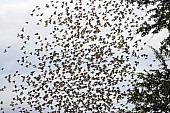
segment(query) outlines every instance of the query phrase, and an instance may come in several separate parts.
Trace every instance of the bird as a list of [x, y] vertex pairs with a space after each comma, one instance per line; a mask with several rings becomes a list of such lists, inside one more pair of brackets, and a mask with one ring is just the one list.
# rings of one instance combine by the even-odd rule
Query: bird
[[7, 53], [7, 49], [5, 49], [3, 53]]
[[24, 27], [20, 30], [23, 32], [24, 32]]

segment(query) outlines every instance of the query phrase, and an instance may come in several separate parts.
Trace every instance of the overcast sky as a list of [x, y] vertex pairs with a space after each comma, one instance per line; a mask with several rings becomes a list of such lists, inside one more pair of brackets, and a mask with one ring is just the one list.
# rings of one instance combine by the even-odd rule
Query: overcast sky
[[[20, 31], [23, 26], [25, 26], [25, 22], [29, 20], [30, 18], [30, 13], [36, 5], [38, 5], [44, 2], [43, 0], [0, 0], [0, 69], [5, 67], [4, 71], [0, 71], [0, 87], [1, 89], [4, 85], [8, 87], [7, 88], [4, 92], [0, 91], [0, 101], [2, 100], [4, 101], [4, 105], [0, 105], [0, 108], [3, 107], [5, 108], [5, 113], [12, 113], [10, 110], [9, 103], [13, 94], [11, 91], [14, 88], [8, 84], [4, 78], [4, 76], [8, 74], [13, 72], [18, 69], [23, 69], [19, 66], [16, 66], [16, 59], [18, 59], [19, 58], [21, 54], [19, 50], [20, 47], [22, 43], [20, 39], [18, 39], [17, 35]], [[8, 52], [4, 54], [4, 50], [9, 46], [11, 46], [12, 47], [7, 49]]]
[[[9, 68], [5, 68], [5, 72], [4, 72], [0, 70], [0, 76], [2, 75], [3, 76], [6, 74], [13, 72], [17, 69], [21, 69], [20, 67], [16, 67], [16, 60], [21, 54], [19, 50], [19, 48], [22, 43], [17, 37], [17, 35], [20, 31], [23, 26], [25, 26], [25, 22], [27, 21], [31, 21], [29, 20], [32, 19], [29, 14], [37, 4], [38, 5], [45, 3], [45, 0], [0, 0], [0, 68], [7, 67]], [[11, 98], [10, 98], [12, 94], [10, 92], [11, 89], [6, 89], [8, 90], [4, 92], [0, 92], [0, 100], [4, 100], [5, 102], [4, 106], [7, 105]], [[149, 44], [155, 46], [153, 47], [157, 47], [161, 44], [157, 43], [162, 39], [157, 38], [161, 35], [155, 35], [154, 37], [156, 38], [149, 40], [148, 37], [152, 37], [148, 35], [147, 40], [145, 37], [144, 39], [149, 41]], [[0, 79], [3, 82], [0, 82], [0, 88], [4, 86], [4, 84], [8, 84], [7, 83], [3, 77], [0, 77]], [[165, 36], [167, 35], [167, 31], [162, 31], [161, 36], [163, 35]], [[4, 49], [7, 49], [8, 53], [9, 54], [4, 54]], [[10, 110], [6, 107], [7, 109], [5, 113], [10, 113]], [[6, 48], [9, 46], [11, 46], [11, 48]], [[146, 50], [146, 52], [150, 51], [151, 50]], [[143, 66], [147, 66], [145, 65], [143, 64]], [[149, 64], [150, 63], [146, 64], [149, 65]]]

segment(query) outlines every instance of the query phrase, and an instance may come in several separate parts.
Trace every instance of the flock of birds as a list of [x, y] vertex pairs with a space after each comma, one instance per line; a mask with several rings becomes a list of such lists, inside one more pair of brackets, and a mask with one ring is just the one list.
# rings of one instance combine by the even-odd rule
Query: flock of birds
[[[38, 6], [32, 11], [30, 15], [38, 20], [35, 24], [38, 28], [33, 30], [33, 34], [26, 35], [26, 27], [23, 27], [17, 37], [23, 41], [23, 45], [20, 49], [24, 55], [17, 59], [18, 64], [31, 70], [29, 74], [23, 75], [19, 70], [12, 74], [5, 76], [8, 82], [14, 84], [14, 91], [17, 95], [13, 99], [10, 105], [14, 111], [17, 110], [23, 113], [30, 113], [34, 111], [41, 113], [47, 112], [52, 113], [64, 112], [73, 113], [79, 112], [81, 113], [90, 112], [97, 113], [116, 112], [114, 111], [124, 112], [128, 109], [128, 105], [126, 103], [122, 103], [122, 100], [126, 100], [127, 92], [137, 80], [135, 76], [136, 69], [139, 64], [139, 58], [144, 57], [146, 60], [149, 55], [142, 53], [144, 45], [140, 46], [143, 40], [135, 38], [135, 31], [140, 25], [140, 21], [143, 21], [143, 17], [135, 13], [133, 6], [117, 0], [69, 0], [71, 1], [62, 0], [60, 1], [52, 1], [43, 7]], [[45, 29], [49, 34], [46, 36], [41, 33], [41, 29]], [[27, 108], [21, 105], [26, 103], [31, 108]], [[5, 54], [10, 46], [3, 50]], [[5, 87], [2, 87], [0, 91], [4, 91]], [[30, 22], [26, 22], [27, 26], [31, 23]], [[4, 101], [0, 101], [1, 105]], [[0, 111], [4, 111], [2, 107]], [[16, 78], [21, 78], [19, 79], [13, 80]]]

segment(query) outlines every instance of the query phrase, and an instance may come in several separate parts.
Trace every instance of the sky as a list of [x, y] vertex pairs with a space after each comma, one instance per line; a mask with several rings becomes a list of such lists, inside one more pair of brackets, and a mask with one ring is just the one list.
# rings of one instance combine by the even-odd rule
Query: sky
[[[30, 19], [30, 15], [29, 15], [33, 8], [37, 5], [39, 5], [45, 1], [41, 0], [1, 0], [0, 3], [0, 66], [1, 68], [8, 67], [5, 71], [6, 72], [0, 71], [0, 81], [1, 79], [0, 85], [0, 87], [1, 89], [4, 85], [8, 87], [7, 88], [4, 92], [0, 91], [0, 101], [4, 100], [4, 104], [2, 105], [0, 105], [0, 109], [2, 107], [4, 107], [5, 111], [5, 113], [14, 113], [10, 110], [9, 103], [12, 98], [11, 98], [14, 94], [10, 92], [13, 88], [13, 86], [7, 83], [7, 82], [4, 78], [4, 76], [14, 72], [17, 70], [21, 70], [22, 68], [18, 66], [16, 66], [16, 59], [20, 58], [21, 52], [19, 51], [22, 43], [20, 39], [17, 36], [23, 26], [25, 26], [25, 22], [29, 20]], [[6, 48], [8, 48], [7, 50], [7, 54], [5, 54], [3, 53]], [[12, 46], [9, 48], [7, 47]]]
[[[30, 19], [32, 19], [29, 14], [31, 14], [30, 13], [36, 5], [41, 5], [46, 3], [46, 1], [44, 0], [1, 0], [0, 3], [0, 68], [9, 67], [4, 69], [6, 71], [1, 71], [0, 69], [0, 80], [1, 80], [0, 84], [0, 88], [4, 86], [5, 85], [9, 86], [4, 93], [0, 91], [0, 102], [2, 98], [3, 101], [4, 99], [4, 105], [6, 109], [6, 112], [4, 113], [13, 113], [10, 111], [10, 107], [8, 105], [13, 93], [10, 93], [10, 92], [13, 88], [13, 87], [9, 85], [3, 77], [8, 74], [11, 73], [15, 72], [17, 70], [22, 70], [23, 72], [26, 71], [22, 67], [18, 66], [16, 66], [16, 59], [20, 57], [21, 54], [20, 49], [20, 48], [22, 44], [21, 40], [17, 37], [17, 34], [21, 31], [22, 27], [26, 25], [25, 23], [26, 21], [30, 21]], [[150, 35], [144, 38], [144, 40], [148, 41], [148, 45], [152, 45], [157, 48], [161, 44], [157, 43], [162, 39], [158, 38], [163, 35], [166, 36], [167, 36], [167, 32], [168, 31], [164, 30], [159, 34], [154, 36], [154, 38], [148, 38], [153, 36]], [[149, 65], [149, 63], [144, 62], [141, 65], [143, 68]], [[148, 52], [153, 57], [151, 50], [150, 51], [148, 47], [146, 50], [147, 54]], [[35, 30], [30, 26], [29, 29], [31, 31]], [[6, 48], [7, 52], [8, 53], [3, 53]], [[1, 104], [0, 106], [1, 108]]]

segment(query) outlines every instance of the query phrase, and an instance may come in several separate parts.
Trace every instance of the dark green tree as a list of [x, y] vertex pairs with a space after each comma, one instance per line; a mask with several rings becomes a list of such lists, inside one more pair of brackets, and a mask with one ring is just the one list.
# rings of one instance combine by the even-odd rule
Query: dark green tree
[[[139, 9], [141, 9], [146, 8], [147, 14], [150, 15], [147, 21], [143, 22], [140, 27], [137, 31], [137, 33], [141, 33], [142, 36], [145, 36], [149, 34], [149, 33], [156, 34], [160, 32], [161, 30], [166, 29], [170, 32], [170, 1], [168, 0], [126, 0], [127, 2], [132, 4], [137, 3]], [[160, 53], [161, 51], [162, 55], [170, 56], [170, 35], [167, 37], [160, 37], [165, 39], [160, 43], [162, 44], [160, 48]]]
[[[170, 35], [166, 37], [160, 37], [165, 39], [161, 42], [161, 44], [159, 50], [157, 50], [152, 47], [150, 48], [154, 51], [156, 59], [162, 64], [158, 65], [159, 69], [155, 69], [147, 71], [145, 69], [144, 72], [138, 74], [138, 76], [139, 80], [134, 84], [133, 83], [134, 87], [133, 90], [129, 90], [129, 95], [128, 102], [133, 103], [135, 106], [133, 110], [133, 111], [138, 112], [145, 112], [143, 113], [152, 112], [163, 112], [167, 113], [170, 112], [170, 71], [168, 68], [168, 61], [167, 61], [170, 55]], [[137, 31], [137, 33], [141, 33], [143, 37], [149, 34], [149, 33], [156, 34], [160, 32], [161, 30], [166, 29], [170, 32], [170, 1], [168, 0], [125, 0], [129, 3], [136, 4], [137, 2], [139, 10], [141, 8], [146, 8], [149, 19], [142, 23], [140, 27]]]
[[140, 111], [145, 113], [149, 113], [154, 112], [152, 113], [158, 112], [163, 113], [169, 113], [170, 111], [170, 69], [168, 69], [168, 66], [165, 59], [158, 51], [153, 48], [151, 49], [154, 50], [155, 54], [155, 56], [160, 62], [159, 69], [152, 70], [146, 71], [142, 73], [139, 73], [138, 76], [141, 81], [137, 81], [134, 85], [134, 86], [133, 90], [130, 90], [129, 93], [129, 99], [128, 97], [129, 102], [135, 105], [133, 111], [138, 112]]

